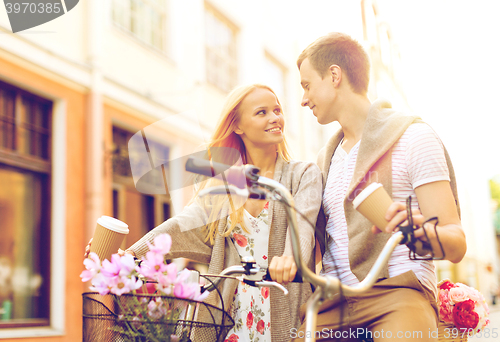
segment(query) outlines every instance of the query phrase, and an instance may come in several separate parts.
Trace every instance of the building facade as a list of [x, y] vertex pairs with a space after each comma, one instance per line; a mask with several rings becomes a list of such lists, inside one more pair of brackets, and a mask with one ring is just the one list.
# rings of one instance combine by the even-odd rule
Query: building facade
[[[83, 251], [93, 233], [97, 218], [103, 215], [113, 216], [129, 224], [130, 232], [122, 247], [126, 248], [152, 228], [181, 210], [190, 198], [192, 191], [181, 163], [172, 163], [202, 149], [215, 125], [225, 97], [232, 88], [240, 84], [259, 83], [269, 84], [276, 92], [285, 111], [287, 136], [294, 158], [314, 161], [319, 150], [337, 126], [320, 127], [308, 110], [300, 107], [302, 92], [295, 59], [308, 43], [291, 33], [300, 21], [284, 23], [290, 10], [300, 19], [300, 7], [284, 8], [286, 1], [237, 2], [228, 0], [85, 0], [60, 18], [24, 32], [13, 34], [5, 11], [0, 13], [0, 244], [0, 339], [7, 341], [79, 341], [82, 335], [82, 292], [88, 291], [88, 285], [81, 282]], [[390, 28], [381, 22], [372, 2], [363, 1], [347, 5], [335, 4], [346, 15], [327, 26], [329, 31], [346, 31], [365, 45], [373, 61], [370, 99], [385, 96], [393, 98], [397, 106], [406, 106], [404, 94], [397, 82], [397, 46], [391, 41]], [[153, 163], [144, 162], [145, 149], [152, 157]]]
[[[6, 12], [0, 15], [0, 196], [1, 234], [0, 275], [0, 339], [16, 341], [78, 341], [82, 335], [82, 292], [88, 291], [88, 284], [82, 284], [79, 275], [83, 269], [83, 250], [93, 233], [97, 218], [103, 215], [113, 216], [129, 223], [130, 232], [122, 247], [127, 247], [152, 228], [181, 210], [192, 194], [192, 189], [183, 186], [186, 176], [179, 163], [166, 163], [159, 174], [154, 172], [157, 165], [144, 165], [140, 150], [134, 150], [129, 143], [141, 135], [156, 162], [177, 160], [201, 149], [215, 125], [225, 97], [234, 86], [254, 82], [267, 84], [275, 89], [287, 113], [288, 137], [296, 158], [314, 160], [320, 143], [302, 140], [304, 133], [297, 94], [294, 37], [267, 35], [248, 14], [257, 14], [259, 9], [249, 4], [245, 9], [231, 1], [125, 0], [87, 0], [57, 19], [24, 32], [12, 34]], [[134, 170], [145, 176], [135, 180]], [[272, 22], [270, 12], [264, 21]]]

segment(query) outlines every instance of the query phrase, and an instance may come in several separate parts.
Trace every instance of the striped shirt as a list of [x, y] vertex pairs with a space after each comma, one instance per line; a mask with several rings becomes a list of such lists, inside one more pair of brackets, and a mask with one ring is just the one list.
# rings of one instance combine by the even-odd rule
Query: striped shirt
[[[425, 123], [411, 124], [394, 146], [392, 153], [392, 197], [394, 201], [405, 203], [407, 196], [412, 196], [412, 208], [419, 208], [414, 189], [421, 185], [443, 180], [450, 181], [443, 145], [433, 130]], [[338, 277], [342, 283], [353, 285], [359, 283], [355, 275], [351, 272], [348, 255], [348, 242], [347, 227], [343, 204], [354, 172], [360, 141], [347, 154], [339, 144], [332, 158], [323, 199], [325, 212], [327, 219], [326, 229], [329, 235], [328, 247], [323, 258], [323, 267], [322, 274], [328, 274]], [[423, 285], [436, 293], [436, 282], [435, 267], [432, 261], [426, 260], [409, 260], [409, 248], [405, 245], [398, 245], [394, 251], [388, 263], [389, 276], [393, 277], [412, 270]]]

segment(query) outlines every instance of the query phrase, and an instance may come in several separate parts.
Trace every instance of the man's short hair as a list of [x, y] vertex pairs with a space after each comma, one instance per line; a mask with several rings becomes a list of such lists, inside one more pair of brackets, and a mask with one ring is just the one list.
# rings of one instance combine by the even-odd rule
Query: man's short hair
[[360, 44], [348, 35], [343, 33], [333, 32], [319, 38], [309, 45], [300, 55], [297, 61], [297, 65], [299, 69], [303, 61], [308, 58], [312, 66], [319, 74], [323, 78], [327, 73], [331, 65], [338, 65], [346, 76], [354, 92], [359, 94], [366, 95], [368, 88], [370, 68], [369, 58], [366, 52]]

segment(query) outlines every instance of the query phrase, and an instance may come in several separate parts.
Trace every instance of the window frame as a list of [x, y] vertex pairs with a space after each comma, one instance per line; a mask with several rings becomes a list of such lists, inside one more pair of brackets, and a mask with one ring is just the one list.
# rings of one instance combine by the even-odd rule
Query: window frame
[[[56, 104], [52, 101], [0, 80], [0, 92], [8, 91], [14, 94], [13, 108], [14, 130], [12, 148], [5, 147], [0, 141], [0, 164], [2, 169], [16, 172], [29, 174], [37, 178], [40, 185], [39, 193], [40, 203], [36, 203], [40, 214], [39, 233], [43, 238], [37, 242], [41, 252], [39, 256], [41, 260], [39, 266], [43, 281], [41, 289], [43, 296], [40, 304], [48, 307], [47, 318], [11, 319], [0, 323], [0, 332], [18, 331], [22, 328], [50, 327], [54, 325], [54, 310], [58, 309], [54, 306], [53, 252], [51, 247], [53, 243], [53, 204], [54, 198], [53, 194], [54, 186], [52, 182], [54, 168], [52, 154], [54, 134], [53, 129], [55, 110]], [[21, 151], [20, 147], [29, 140], [33, 149], [36, 144], [32, 142], [33, 135], [28, 140], [22, 137], [24, 131], [38, 131], [42, 128], [28, 122], [22, 113], [23, 100], [28, 100], [45, 108], [47, 117], [46, 128], [47, 133], [46, 158]], [[0, 123], [6, 123], [1, 117], [5, 117], [4, 108], [0, 108]], [[3, 139], [4, 128], [0, 125], [0, 139]], [[3, 102], [0, 98], [0, 106], [3, 106]], [[35, 118], [35, 121], [40, 121], [40, 118]], [[23, 144], [19, 143], [24, 139]]]
[[[205, 1], [204, 12], [203, 10], [205, 38], [204, 36], [205, 68], [206, 70], [205, 75], [207, 83], [212, 85], [225, 92], [231, 91], [238, 84], [238, 36], [239, 30], [237, 26], [222, 14], [214, 7]], [[217, 22], [219, 26], [223, 26], [230, 31], [231, 42], [229, 46], [230, 52], [226, 54], [222, 53], [218, 47], [210, 46], [207, 37], [209, 33], [208, 20], [208, 16], [212, 16]], [[214, 57], [221, 63], [214, 65], [210, 64], [212, 60], [211, 56]], [[221, 82], [221, 75], [222, 75], [227, 79]], [[211, 75], [218, 75], [218, 79], [214, 77]], [[217, 71], [212, 71], [213, 69]]]
[[[168, 7], [167, 0], [159, 0], [159, 2], [154, 0], [113, 0], [111, 3], [111, 21], [114, 26], [131, 37], [138, 42], [154, 50], [164, 54], [168, 53]], [[161, 27], [157, 29], [156, 25], [152, 25], [152, 20], [148, 21], [145, 14], [147, 10], [139, 13], [132, 8], [135, 3], [142, 4], [143, 8], [156, 10], [153, 13], [159, 13]], [[146, 31], [146, 35], [152, 34], [149, 40], [143, 38], [142, 30]], [[156, 45], [154, 36], [155, 34], [160, 36], [158, 39], [160, 46]], [[134, 21], [138, 27], [134, 28]], [[139, 18], [142, 13], [143, 18]]]
[[[113, 214], [117, 215], [116, 218], [126, 222], [125, 212], [126, 200], [126, 192], [132, 190], [137, 191], [131, 174], [127, 175], [116, 173], [112, 166], [111, 172], [112, 182], [112, 202]], [[139, 193], [145, 201], [147, 196], [153, 199], [153, 207], [148, 210], [154, 213], [154, 217], [146, 217], [149, 226], [147, 228], [149, 231], [170, 217], [164, 217], [163, 207], [165, 204], [169, 206], [171, 215], [172, 207], [171, 198], [169, 194], [151, 194]], [[113, 165], [113, 156], [115, 155], [116, 149], [114, 137], [114, 130], [122, 131], [120, 133], [125, 135], [126, 145], [134, 134], [129, 129], [121, 127], [119, 124], [113, 123], [112, 126], [112, 138], [113, 150], [110, 155], [112, 165]], [[150, 141], [164, 146], [171, 150], [171, 145], [152, 139], [148, 139], [148, 143]], [[169, 172], [167, 168], [165, 170], [167, 179], [169, 176]], [[126, 241], [127, 244], [132, 241]], [[114, 208], [116, 204], [118, 208]]]

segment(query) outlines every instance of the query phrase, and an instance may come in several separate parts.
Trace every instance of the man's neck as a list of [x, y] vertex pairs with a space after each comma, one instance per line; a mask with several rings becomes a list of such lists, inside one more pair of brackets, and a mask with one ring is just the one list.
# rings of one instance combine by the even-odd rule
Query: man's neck
[[342, 148], [348, 153], [355, 144], [361, 139], [364, 127], [371, 104], [367, 97], [356, 94], [352, 94], [350, 101], [346, 101], [340, 114], [338, 122], [340, 123], [344, 136], [342, 144]]

